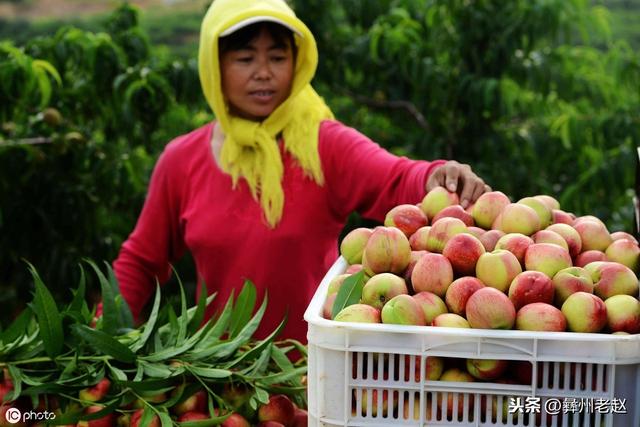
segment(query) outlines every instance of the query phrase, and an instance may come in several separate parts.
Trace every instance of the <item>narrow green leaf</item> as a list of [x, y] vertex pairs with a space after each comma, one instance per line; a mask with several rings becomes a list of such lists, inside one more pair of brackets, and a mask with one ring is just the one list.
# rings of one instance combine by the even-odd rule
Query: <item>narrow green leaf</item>
[[64, 338], [61, 315], [53, 297], [40, 278], [34, 266], [28, 263], [30, 271], [33, 277], [35, 284], [34, 310], [37, 318], [40, 329], [40, 336], [43, 342], [46, 353], [53, 358], [59, 355], [62, 350], [64, 342]]
[[131, 328], [135, 327], [132, 313], [130, 307], [124, 299], [120, 292], [119, 285], [113, 269], [109, 263], [105, 262], [108, 275], [108, 282], [115, 297], [117, 310], [117, 314], [119, 319], [118, 328]]
[[22, 387], [23, 379], [22, 372], [17, 366], [10, 364], [7, 366], [11, 379], [13, 382], [13, 389], [4, 396], [4, 401], [12, 401], [17, 399], [20, 395], [22, 391]]
[[243, 353], [241, 357], [229, 363], [227, 366], [229, 368], [238, 364], [240, 364], [240, 362], [250, 360], [255, 357], [262, 353], [273, 341], [278, 334], [283, 330], [287, 320], [286, 316], [278, 326], [270, 335], [260, 342], [252, 347], [249, 351]]
[[93, 261], [88, 259], [84, 259], [93, 269], [98, 277], [101, 289], [102, 305], [103, 308], [101, 328], [106, 334], [115, 335], [119, 327], [118, 322], [118, 316], [115, 298], [112, 288], [108, 280]]
[[207, 299], [207, 288], [205, 282], [201, 280], [200, 292], [199, 297], [197, 303], [197, 307], [191, 320], [189, 324], [189, 333], [192, 334], [196, 332], [200, 327], [202, 322], [204, 318], [207, 305], [206, 301]]
[[29, 307], [26, 307], [15, 319], [9, 326], [8, 328], [4, 330], [0, 336], [0, 340], [3, 345], [9, 343], [18, 339], [25, 333], [28, 325], [32, 318], [33, 312]]
[[362, 270], [345, 279], [337, 294], [333, 305], [331, 317], [334, 318], [345, 307], [358, 303], [361, 297], [364, 284], [364, 271]]
[[80, 264], [80, 277], [78, 285], [76, 289], [72, 290], [73, 298], [67, 309], [68, 312], [81, 312], [82, 308], [86, 303], [85, 301], [86, 285], [86, 276], [84, 270]]
[[266, 295], [261, 306], [254, 316], [239, 333], [236, 337], [229, 341], [220, 343], [209, 347], [209, 348], [201, 350], [199, 357], [200, 360], [211, 357], [217, 360], [227, 358], [237, 350], [241, 346], [249, 340], [259, 325], [267, 306], [267, 298]]
[[232, 375], [232, 371], [224, 369], [212, 368], [196, 366], [192, 365], [185, 366], [187, 370], [200, 377], [208, 378], [213, 379], [226, 378]]
[[129, 380], [126, 374], [126, 373], [122, 370], [110, 364], [108, 364], [108, 366], [113, 378], [120, 382]]
[[104, 354], [110, 356], [119, 361], [127, 363], [133, 363], [136, 359], [136, 355], [127, 347], [109, 335], [102, 331], [93, 329], [85, 325], [73, 325], [73, 331], [83, 340]]
[[[196, 346], [194, 351], [198, 351], [209, 348], [217, 341], [227, 328], [231, 318], [232, 310], [233, 290], [231, 295], [227, 301], [220, 316], [215, 321], [215, 325], [210, 329]], [[214, 320], [210, 318], [209, 322], [213, 322]]]
[[156, 283], [156, 289], [154, 301], [151, 312], [148, 319], [143, 328], [143, 331], [140, 338], [131, 348], [134, 353], [140, 350], [146, 344], [154, 329], [158, 316], [160, 306], [161, 298], [160, 286]]
[[158, 413], [159, 419], [160, 417], [161, 425], [163, 427], [173, 427], [174, 425], [173, 421], [167, 411], [162, 411]]
[[246, 280], [240, 293], [234, 304], [234, 310], [231, 318], [230, 331], [230, 337], [234, 337], [237, 336], [249, 320], [255, 306], [257, 295], [256, 287], [250, 280]]
[[215, 416], [205, 420], [189, 421], [179, 422], [176, 424], [180, 427], [210, 427], [217, 426], [224, 422], [232, 414], [230, 413], [223, 415], [219, 416]]
[[139, 361], [140, 366], [144, 369], [144, 373], [149, 377], [154, 378], [167, 378], [173, 375], [174, 372], [163, 363], [149, 363], [145, 361]]
[[288, 371], [275, 373], [261, 377], [253, 377], [252, 379], [259, 382], [264, 385], [270, 385], [278, 383], [282, 383], [288, 381], [292, 379], [301, 377], [302, 375], [306, 374], [307, 370], [307, 366], [303, 366]]
[[187, 334], [189, 320], [187, 316], [187, 308], [186, 297], [182, 283], [179, 279], [178, 282], [180, 293], [180, 316], [178, 320], [178, 330], [176, 340], [176, 345], [179, 345], [183, 343]]

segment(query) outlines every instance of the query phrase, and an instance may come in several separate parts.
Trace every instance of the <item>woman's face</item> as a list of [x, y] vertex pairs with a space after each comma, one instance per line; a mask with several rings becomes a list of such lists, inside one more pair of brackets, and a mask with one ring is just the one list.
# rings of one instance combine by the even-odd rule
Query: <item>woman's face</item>
[[250, 41], [247, 46], [238, 50], [232, 50], [222, 54], [220, 59], [222, 86], [223, 93], [230, 109], [231, 114], [250, 120], [261, 121], [270, 115], [290, 95], [294, 72], [294, 58], [292, 48], [289, 44], [277, 44], [267, 30], [263, 28], [257, 37]]

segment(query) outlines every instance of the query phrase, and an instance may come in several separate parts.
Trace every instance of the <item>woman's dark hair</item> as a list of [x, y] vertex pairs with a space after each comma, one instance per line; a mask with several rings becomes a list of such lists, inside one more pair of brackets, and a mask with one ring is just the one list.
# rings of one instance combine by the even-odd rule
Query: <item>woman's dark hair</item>
[[245, 48], [259, 35], [263, 28], [266, 29], [277, 45], [287, 46], [287, 43], [291, 48], [295, 59], [296, 53], [296, 46], [292, 31], [282, 25], [272, 22], [265, 21], [252, 24], [238, 30], [227, 36], [219, 38], [219, 55], [232, 51], [236, 51]]

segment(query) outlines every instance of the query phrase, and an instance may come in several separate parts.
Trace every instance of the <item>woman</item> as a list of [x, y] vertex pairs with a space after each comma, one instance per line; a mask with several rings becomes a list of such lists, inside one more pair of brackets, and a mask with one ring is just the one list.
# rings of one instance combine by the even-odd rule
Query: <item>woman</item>
[[467, 166], [451, 161], [414, 161], [392, 155], [355, 130], [335, 120], [329, 108], [309, 84], [317, 67], [317, 51], [313, 36], [284, 1], [215, 0], [202, 23], [199, 57], [199, 71], [204, 94], [215, 115], [216, 121], [173, 140], [162, 153], [152, 175], [148, 195], [136, 227], [123, 246], [113, 266], [123, 295], [137, 318], [159, 280], [164, 283], [170, 276], [170, 265], [188, 249], [194, 258], [199, 279], [205, 282], [209, 293], [219, 293], [208, 312], [209, 316], [249, 279], [257, 286], [259, 299], [268, 293], [269, 301], [266, 314], [255, 336], [262, 337], [273, 331], [288, 311], [288, 322], [281, 336], [306, 341], [306, 326], [302, 316], [321, 278], [338, 255], [338, 238], [351, 212], [356, 211], [366, 217], [381, 221], [388, 210], [400, 203], [419, 203], [426, 191], [440, 184], [459, 193], [463, 203], [471, 203], [488, 188]]

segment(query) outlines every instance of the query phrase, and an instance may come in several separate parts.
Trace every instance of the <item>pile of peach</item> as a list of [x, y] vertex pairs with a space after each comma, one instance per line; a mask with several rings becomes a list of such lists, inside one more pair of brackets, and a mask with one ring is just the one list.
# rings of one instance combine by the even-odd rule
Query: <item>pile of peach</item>
[[635, 334], [640, 332], [640, 310], [638, 278], [640, 248], [635, 237], [623, 231], [610, 232], [601, 220], [592, 215], [578, 216], [562, 210], [557, 200], [547, 195], [526, 197], [514, 202], [499, 191], [487, 192], [466, 209], [461, 206], [457, 195], [441, 187], [429, 191], [420, 203], [398, 205], [389, 211], [382, 227], [353, 229], [340, 244], [340, 253], [350, 265], [346, 272], [332, 278], [322, 315], [330, 319], [337, 293], [345, 278], [363, 269], [365, 281], [359, 303], [346, 306], [332, 320], [341, 321], [493, 329], [513, 329], [533, 331], [555, 331], [623, 333]]

